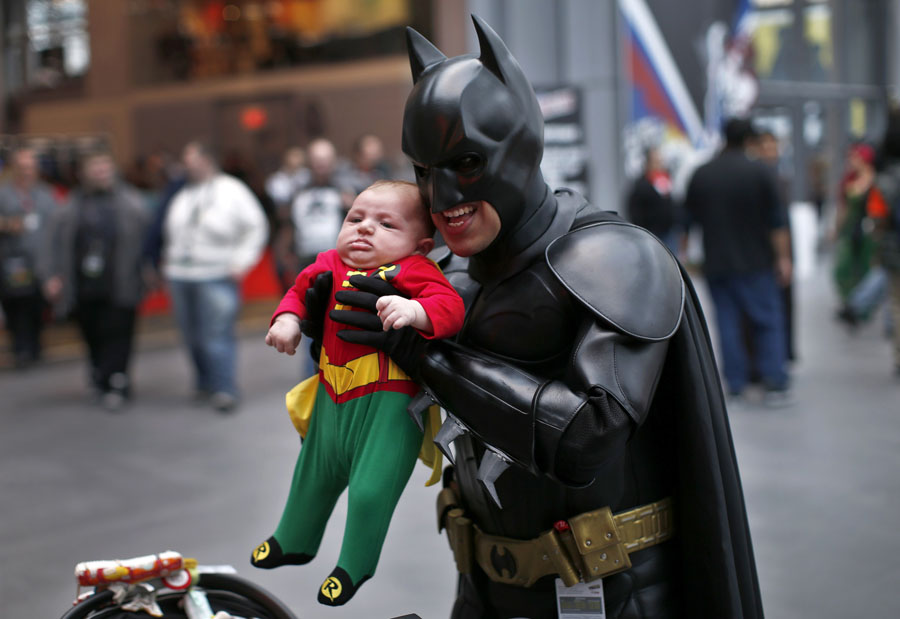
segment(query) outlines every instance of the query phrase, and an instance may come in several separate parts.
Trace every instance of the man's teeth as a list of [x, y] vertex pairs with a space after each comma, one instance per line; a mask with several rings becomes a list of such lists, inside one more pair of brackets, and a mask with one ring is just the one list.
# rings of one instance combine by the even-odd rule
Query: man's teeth
[[445, 216], [450, 217], [458, 217], [474, 211], [476, 207], [473, 205], [468, 205], [456, 208], [451, 210], [445, 211]]

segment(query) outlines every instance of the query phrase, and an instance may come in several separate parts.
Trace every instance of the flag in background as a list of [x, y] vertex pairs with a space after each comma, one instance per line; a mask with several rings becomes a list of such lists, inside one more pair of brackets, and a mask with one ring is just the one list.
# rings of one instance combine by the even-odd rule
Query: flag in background
[[678, 133], [697, 147], [703, 140], [703, 125], [680, 72], [645, 0], [618, 0], [625, 27], [624, 38], [625, 42], [626, 74], [629, 78], [630, 88], [630, 125], [646, 118], [662, 120], [666, 133]]

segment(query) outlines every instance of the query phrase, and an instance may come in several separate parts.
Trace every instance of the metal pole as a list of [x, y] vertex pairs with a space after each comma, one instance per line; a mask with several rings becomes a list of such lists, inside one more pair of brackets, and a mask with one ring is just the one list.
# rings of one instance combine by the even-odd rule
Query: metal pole
[[6, 84], [5, 75], [7, 40], [6, 0], [0, 1], [0, 135], [4, 134], [6, 130], [6, 116], [7, 104], [5, 82]]
[[[808, 197], [809, 154], [804, 135], [805, 105], [806, 99], [801, 100], [795, 100], [790, 103], [791, 116], [793, 127], [792, 136], [794, 156], [793, 184], [792, 201], [805, 201]], [[810, 66], [808, 50], [804, 33], [806, 0], [794, 0], [792, 8], [794, 17], [791, 40], [792, 58], [788, 68], [790, 81], [798, 82], [804, 80], [808, 75]]]
[[[835, 147], [831, 153], [829, 185], [829, 196], [833, 205], [841, 198], [838, 194], [838, 180], [843, 173], [844, 155], [848, 146], [849, 108], [847, 98], [841, 98], [831, 104], [834, 111], [834, 121], [831, 127], [833, 131], [831, 144]], [[835, 63], [835, 81], [839, 84], [847, 83], [848, 65], [847, 32], [847, 0], [830, 0], [832, 11], [832, 18], [831, 22]]]
[[889, 96], [893, 98], [895, 104], [900, 103], [900, 0], [890, 0], [886, 9], [889, 17], [886, 21], [887, 25], [886, 47], [888, 63], [887, 69], [886, 82]]

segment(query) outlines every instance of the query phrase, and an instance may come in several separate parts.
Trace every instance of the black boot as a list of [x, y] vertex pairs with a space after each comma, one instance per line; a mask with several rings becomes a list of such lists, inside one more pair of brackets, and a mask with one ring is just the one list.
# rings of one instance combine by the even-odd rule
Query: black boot
[[344, 569], [337, 566], [323, 583], [318, 594], [318, 599], [319, 603], [329, 606], [339, 606], [344, 604], [350, 600], [355, 594], [363, 583], [371, 577], [368, 575], [363, 577], [358, 583], [354, 584], [350, 577]]
[[276, 539], [272, 536], [255, 548], [251, 556], [251, 564], [257, 568], [270, 569], [284, 565], [302, 565], [311, 561], [315, 557], [304, 553], [284, 553]]

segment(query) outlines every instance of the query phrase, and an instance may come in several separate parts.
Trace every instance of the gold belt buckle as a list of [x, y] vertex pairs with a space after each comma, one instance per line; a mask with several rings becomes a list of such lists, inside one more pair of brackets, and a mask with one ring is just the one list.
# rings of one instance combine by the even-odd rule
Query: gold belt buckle
[[604, 507], [597, 510], [578, 515], [568, 521], [579, 557], [582, 564], [581, 575], [585, 583], [631, 568], [631, 562], [610, 508]]
[[582, 577], [585, 583], [631, 568], [629, 553], [658, 544], [671, 538], [674, 533], [672, 498], [665, 499], [613, 515], [610, 508], [606, 507], [579, 515], [569, 520], [576, 549], [582, 564]]

